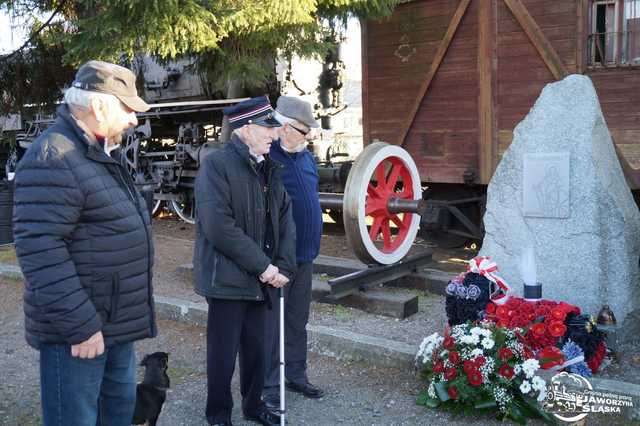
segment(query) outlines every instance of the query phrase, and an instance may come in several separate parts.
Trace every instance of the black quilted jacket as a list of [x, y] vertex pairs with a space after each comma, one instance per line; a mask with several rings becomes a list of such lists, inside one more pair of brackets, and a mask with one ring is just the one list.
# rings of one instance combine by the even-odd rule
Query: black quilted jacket
[[59, 107], [57, 121], [34, 142], [19, 163], [15, 177], [14, 212], [13, 222], [17, 256], [26, 281], [24, 299], [26, 339], [35, 349], [46, 343], [78, 344], [101, 329], [107, 346], [128, 342], [157, 335], [151, 285], [152, 275], [153, 249], [149, 214], [143, 199], [136, 190], [126, 169], [105, 153], [100, 144], [89, 139], [70, 114], [67, 105]]
[[[204, 297], [235, 300], [264, 301], [264, 285], [257, 279], [270, 263], [278, 267], [281, 272], [290, 279], [296, 271], [295, 240], [296, 236], [290, 201], [280, 178], [280, 165], [266, 158], [270, 186], [263, 187], [250, 160], [248, 147], [234, 134], [229, 144], [205, 157], [200, 166], [195, 186], [197, 233], [194, 255], [195, 291]], [[271, 223], [274, 238], [271, 257], [266, 256], [264, 249], [268, 219]]]

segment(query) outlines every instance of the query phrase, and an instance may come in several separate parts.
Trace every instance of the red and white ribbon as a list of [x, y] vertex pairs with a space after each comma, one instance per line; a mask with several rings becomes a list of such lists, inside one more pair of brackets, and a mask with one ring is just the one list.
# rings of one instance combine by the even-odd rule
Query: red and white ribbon
[[468, 271], [476, 273], [483, 276], [493, 283], [498, 287], [495, 290], [491, 292], [491, 300], [497, 304], [504, 304], [507, 300], [511, 292], [510, 286], [499, 276], [495, 273], [498, 269], [497, 264], [491, 260], [489, 256], [479, 256], [472, 259], [468, 262]]

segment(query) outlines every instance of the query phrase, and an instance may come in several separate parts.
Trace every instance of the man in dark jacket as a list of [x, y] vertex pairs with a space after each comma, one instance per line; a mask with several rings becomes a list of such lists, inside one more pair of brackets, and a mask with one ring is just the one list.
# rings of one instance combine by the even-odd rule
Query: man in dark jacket
[[26, 337], [29, 344], [40, 351], [41, 393], [44, 425], [130, 425], [135, 405], [136, 386], [134, 341], [156, 335], [151, 279], [153, 252], [149, 214], [143, 199], [137, 192], [126, 169], [107, 153], [117, 147], [125, 130], [137, 124], [135, 111], [147, 111], [148, 105], [137, 96], [134, 74], [121, 66], [92, 60], [80, 68], [72, 85], [65, 94], [65, 103], [59, 108], [56, 122], [33, 143], [18, 165], [15, 180], [14, 230], [16, 251], [25, 279], [24, 301]]
[[194, 258], [197, 293], [207, 298], [209, 305], [207, 332], [207, 365], [208, 389], [206, 416], [210, 424], [230, 425], [233, 404], [230, 387], [238, 350], [240, 355], [240, 379], [243, 412], [246, 418], [266, 425], [279, 424], [280, 418], [265, 407], [261, 400], [264, 377], [264, 337], [267, 306], [276, 303], [269, 298], [266, 286], [277, 288], [284, 286], [295, 271], [295, 226], [292, 219], [290, 202], [280, 179], [280, 165], [270, 160], [266, 155], [273, 140], [278, 137], [274, 127], [281, 125], [273, 117], [273, 111], [266, 96], [245, 101], [223, 110], [233, 130], [232, 139], [225, 147], [206, 156], [200, 167], [195, 187], [197, 235]]
[[[282, 179], [288, 194], [292, 200], [293, 214], [296, 230], [296, 243], [297, 271], [293, 280], [285, 289], [285, 351], [287, 387], [291, 390], [302, 394], [308, 398], [320, 398], [324, 395], [323, 391], [309, 382], [307, 374], [307, 335], [306, 326], [308, 322], [311, 297], [313, 262], [319, 251], [322, 229], [322, 212], [319, 204], [317, 167], [312, 155], [306, 148], [311, 129], [320, 127], [313, 116], [310, 104], [296, 97], [282, 96], [277, 101], [275, 118], [283, 124], [279, 131], [280, 140], [271, 145], [270, 158], [283, 164]], [[279, 406], [279, 368], [278, 308], [268, 312], [267, 324], [266, 365], [265, 387], [263, 393], [264, 402], [270, 408]]]

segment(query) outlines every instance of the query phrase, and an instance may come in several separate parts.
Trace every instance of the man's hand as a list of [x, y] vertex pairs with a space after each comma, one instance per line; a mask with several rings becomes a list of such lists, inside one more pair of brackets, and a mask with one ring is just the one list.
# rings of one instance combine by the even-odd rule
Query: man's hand
[[268, 282], [268, 284], [276, 288], [280, 288], [285, 286], [289, 281], [287, 277], [280, 273], [278, 273], [274, 279], [272, 281]]
[[278, 275], [279, 271], [279, 269], [275, 266], [271, 264], [269, 264], [267, 268], [259, 277], [260, 281], [263, 283], [269, 283]]
[[88, 339], [81, 343], [71, 346], [71, 355], [74, 357], [78, 357], [82, 359], [92, 359], [98, 356], [103, 354], [105, 349], [103, 336], [100, 330]]

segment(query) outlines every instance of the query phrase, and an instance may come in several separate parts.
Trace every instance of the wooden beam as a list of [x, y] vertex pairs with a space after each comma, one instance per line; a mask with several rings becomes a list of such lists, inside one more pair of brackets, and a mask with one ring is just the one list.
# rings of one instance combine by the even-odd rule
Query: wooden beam
[[478, 23], [478, 69], [479, 75], [478, 118], [479, 132], [478, 155], [478, 163], [479, 183], [488, 184], [493, 172], [496, 155], [496, 137], [494, 118], [495, 100], [493, 91], [495, 76], [496, 52], [496, 35], [497, 31], [495, 15], [496, 5], [494, 0], [484, 0], [479, 2]]
[[520, 0], [503, 0], [518, 21], [534, 46], [538, 51], [546, 65], [554, 76], [556, 80], [560, 80], [569, 74], [560, 57], [544, 35], [542, 31]]
[[433, 79], [445, 55], [463, 16], [471, 0], [461, 0], [446, 31], [435, 55], [434, 59], [424, 80], [419, 90], [416, 98], [410, 111], [405, 120], [401, 125], [397, 144], [403, 146], [405, 143], [407, 135], [413, 123], [424, 98]]
[[577, 8], [576, 13], [577, 19], [576, 26], [577, 24], [576, 39], [576, 73], [583, 74], [586, 64], [585, 47], [587, 40], [587, 30], [588, 26], [587, 21], [588, 13], [588, 0], [577, 0]]

